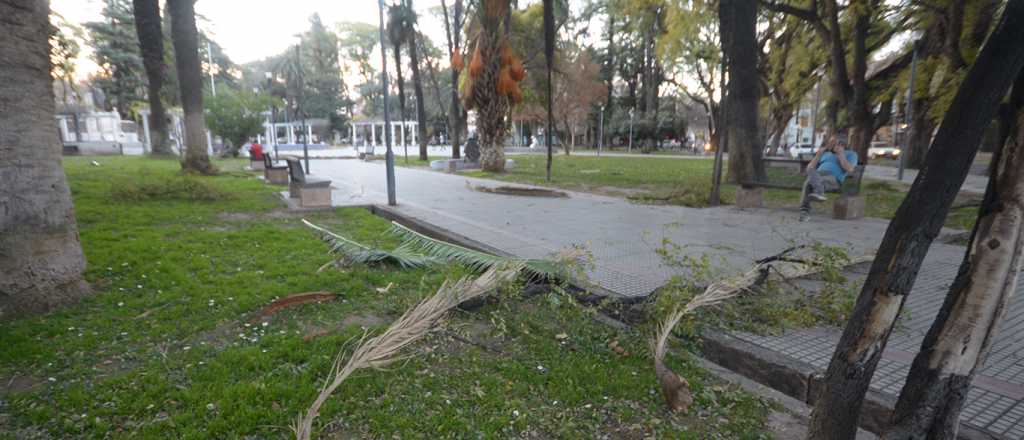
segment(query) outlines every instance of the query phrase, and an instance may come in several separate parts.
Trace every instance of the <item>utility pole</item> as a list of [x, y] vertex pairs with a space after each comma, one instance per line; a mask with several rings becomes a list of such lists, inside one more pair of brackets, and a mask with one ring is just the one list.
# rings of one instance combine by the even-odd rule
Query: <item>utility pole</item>
[[[905, 150], [909, 151], [910, 143], [914, 128], [913, 123], [913, 89], [915, 78], [917, 57], [918, 49], [917, 51], [918, 44], [914, 42], [911, 68], [907, 93], [906, 114], [906, 120], [907, 128], [905, 131], [905, 141], [904, 139]], [[906, 151], [901, 151], [898, 169], [898, 180], [902, 181], [904, 176]]]
[[387, 129], [390, 125], [390, 116], [388, 107], [389, 95], [388, 86], [386, 45], [384, 22], [384, 4], [383, 0], [378, 0], [380, 18], [379, 23], [379, 30], [382, 60], [382, 81], [384, 105], [386, 156], [386, 171], [388, 198], [388, 202], [389, 206], [396, 206], [395, 174], [394, 165], [394, 154], [392, 150], [392, 144], [391, 131]]
[[600, 156], [603, 145], [603, 132], [604, 106], [601, 106], [600, 109], [599, 131], [598, 144], [598, 156]]
[[310, 175], [310, 168], [308, 150], [309, 132], [306, 119], [306, 113], [302, 107], [304, 95], [303, 72], [301, 64], [301, 55], [300, 51], [301, 43], [301, 35], [300, 42], [296, 46], [296, 68], [298, 80], [297, 83], [298, 90], [297, 96], [297, 106], [296, 111], [302, 122], [302, 130], [305, 132], [303, 136], [303, 148], [305, 167], [305, 172]]

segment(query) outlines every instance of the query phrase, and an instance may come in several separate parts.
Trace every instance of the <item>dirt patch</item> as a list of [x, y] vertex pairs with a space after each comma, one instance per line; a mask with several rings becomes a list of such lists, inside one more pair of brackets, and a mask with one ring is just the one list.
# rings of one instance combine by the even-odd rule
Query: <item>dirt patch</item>
[[467, 182], [467, 187], [475, 191], [487, 193], [509, 195], [535, 197], [558, 198], [569, 198], [568, 193], [561, 191], [550, 189], [513, 186], [504, 186], [490, 187], [478, 185], [472, 185]]
[[386, 318], [373, 314], [359, 314], [357, 315], [350, 315], [343, 318], [339, 324], [339, 328], [344, 328], [350, 326], [357, 326], [367, 328], [383, 325], [389, 323]]
[[230, 221], [235, 222], [256, 220], [263, 219], [294, 219], [303, 218], [308, 213], [290, 211], [286, 209], [275, 209], [268, 212], [224, 212], [217, 214], [216, 219], [222, 221]]

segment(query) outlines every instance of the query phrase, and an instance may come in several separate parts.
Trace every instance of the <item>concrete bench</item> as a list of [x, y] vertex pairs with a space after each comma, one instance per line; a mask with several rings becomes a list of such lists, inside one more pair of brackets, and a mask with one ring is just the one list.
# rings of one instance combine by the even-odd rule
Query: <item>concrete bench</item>
[[[250, 171], [264, 171], [264, 159], [260, 159], [254, 158], [251, 154], [249, 157], [250, 165], [249, 167]], [[263, 156], [265, 157], [268, 155], [264, 154]]]
[[289, 156], [283, 157], [287, 163], [290, 180], [289, 196], [292, 198], [298, 198], [300, 207], [331, 207], [331, 191], [330, 187], [331, 181], [306, 175], [298, 158]]
[[277, 185], [287, 185], [289, 182], [289, 167], [286, 165], [276, 165], [269, 154], [263, 154], [263, 160], [264, 176], [266, 181], [270, 184]]
[[[833, 218], [846, 220], [864, 217], [866, 206], [866, 199], [859, 193], [865, 168], [865, 165], [857, 165], [852, 173], [848, 174], [838, 189], [832, 189], [828, 192], [841, 194], [833, 203]], [[803, 185], [782, 184], [770, 182], [743, 182], [737, 190], [736, 197], [736, 206], [743, 208], [758, 208], [763, 206], [763, 188], [803, 191]]]

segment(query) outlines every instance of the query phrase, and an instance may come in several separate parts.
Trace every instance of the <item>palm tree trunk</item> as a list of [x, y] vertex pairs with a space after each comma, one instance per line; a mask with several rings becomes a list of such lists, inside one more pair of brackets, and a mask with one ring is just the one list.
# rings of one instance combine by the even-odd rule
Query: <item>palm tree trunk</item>
[[62, 148], [55, 125], [55, 102], [50, 73], [50, 44], [49, 0], [0, 0], [0, 15], [3, 19], [5, 36], [0, 39], [0, 128], [0, 173], [3, 183], [0, 198], [0, 320], [48, 310], [79, 298], [90, 291], [81, 278], [87, 264], [81, 247], [70, 193], [61, 163]]
[[217, 171], [210, 163], [207, 151], [206, 132], [203, 110], [202, 79], [201, 68], [198, 50], [198, 33], [195, 21], [194, 0], [168, 0], [167, 6], [171, 16], [172, 38], [183, 109], [185, 114], [185, 141], [186, 151], [182, 166], [184, 171], [193, 171], [205, 174], [212, 174]]
[[158, 0], [133, 0], [136, 30], [146, 72], [148, 85], [148, 97], [150, 108], [149, 120], [152, 154], [157, 155], [173, 155], [169, 141], [166, 111], [161, 98], [161, 94], [165, 73], [163, 36], [161, 25], [160, 9]]
[[[414, 91], [416, 99], [417, 127], [417, 135], [419, 147], [419, 158], [422, 162], [428, 160], [427, 140], [427, 123], [425, 111], [425, 101], [422, 82], [422, 76], [420, 72], [419, 60], [417, 46], [417, 34], [413, 29], [409, 34], [408, 48], [410, 59], [413, 78]], [[412, 0], [408, 0], [407, 10], [412, 10]]]
[[400, 107], [399, 109], [401, 128], [402, 132], [400, 139], [403, 147], [406, 146], [405, 137], [406, 107], [405, 103], [404, 82], [402, 67], [400, 50], [401, 48], [401, 42], [393, 44], [396, 69], [396, 81], [398, 89], [398, 94]]
[[874, 372], [906, 297], [910, 293], [928, 248], [941, 229], [954, 199], [966, 177], [986, 128], [996, 112], [996, 108], [1024, 64], [1024, 46], [1018, 43], [1024, 39], [1024, 0], [1009, 0], [1000, 21], [967, 74], [947, 112], [926, 158], [926, 163], [888, 227], [853, 310], [831, 360], [819, 391], [808, 429], [810, 440], [846, 440], [854, 437], [862, 403]]
[[[478, 114], [477, 122], [478, 128], [481, 167], [484, 171], [503, 172], [505, 167], [505, 159], [503, 146], [509, 103], [508, 97], [498, 95], [497, 87], [500, 63], [499, 49], [503, 31], [502, 21], [505, 15], [504, 11], [508, 6], [508, 0], [486, 0], [480, 12], [482, 28], [477, 40], [483, 60], [483, 70], [474, 82], [473, 97]], [[487, 13], [487, 9], [502, 11], [497, 17]], [[485, 6], [492, 4], [503, 4], [504, 8]]]
[[986, 358], [998, 325], [1015, 290], [1021, 266], [1021, 252], [1024, 247], [1024, 117], [1024, 74], [1019, 74], [1013, 91], [1014, 113], [1012, 120], [1014, 135], [1007, 139], [995, 156], [986, 195], [960, 270], [914, 361], [894, 412], [894, 425], [886, 434], [887, 439], [956, 439], [961, 408], [976, 370]]

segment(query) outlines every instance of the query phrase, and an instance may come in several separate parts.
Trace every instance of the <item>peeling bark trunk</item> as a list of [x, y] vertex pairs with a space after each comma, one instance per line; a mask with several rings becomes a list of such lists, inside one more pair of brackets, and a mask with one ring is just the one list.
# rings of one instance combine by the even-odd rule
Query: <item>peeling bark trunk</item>
[[974, 158], [986, 127], [995, 115], [998, 104], [1024, 64], [1024, 46], [1018, 43], [1024, 39], [1024, 0], [1010, 0], [1000, 21], [965, 78], [955, 97], [927, 156], [926, 163], [890, 224], [828, 368], [814, 408], [808, 430], [810, 439], [841, 440], [854, 438], [861, 405], [873, 374], [906, 297], [910, 292], [928, 248], [938, 234]]
[[997, 157], [979, 216], [959, 272], [914, 361], [894, 412], [893, 426], [885, 435], [885, 439], [957, 439], [960, 411], [977, 368], [983, 365], [1008, 302], [1015, 291], [1021, 266], [1021, 253], [1024, 248], [1024, 151], [1020, 150], [1024, 141], [1024, 73], [1014, 85], [1015, 105], [1014, 135], [1007, 139]]
[[173, 155], [168, 135], [166, 111], [161, 98], [161, 92], [165, 76], [164, 49], [164, 44], [160, 11], [158, 0], [134, 0], [133, 5], [136, 30], [147, 78], [148, 98], [150, 108], [149, 121], [151, 144], [151, 154], [158, 155]]
[[184, 113], [185, 137], [186, 152], [182, 165], [183, 170], [198, 172], [204, 174], [213, 174], [217, 172], [208, 159], [206, 130], [203, 112], [202, 77], [198, 48], [198, 33], [195, 21], [194, 0], [168, 0], [167, 6], [171, 17], [171, 27], [179, 85]]
[[49, 20], [49, 2], [36, 0], [0, 0], [0, 17], [4, 24], [5, 37], [0, 39], [0, 128], [0, 180], [4, 183], [0, 189], [0, 315], [0, 321], [30, 313], [44, 312], [73, 301], [87, 294], [89, 290], [82, 278], [86, 263], [81, 247], [70, 193], [61, 163], [62, 148], [55, 125], [55, 103], [50, 73], [49, 40], [52, 30]]

